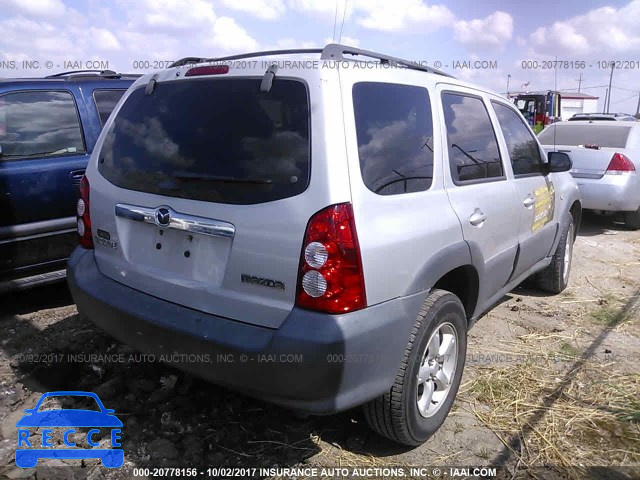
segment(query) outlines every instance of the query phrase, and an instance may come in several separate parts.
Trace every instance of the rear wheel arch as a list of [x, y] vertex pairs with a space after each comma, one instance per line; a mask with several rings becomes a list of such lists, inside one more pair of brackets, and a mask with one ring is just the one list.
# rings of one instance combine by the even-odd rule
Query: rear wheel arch
[[476, 244], [465, 241], [457, 241], [430, 255], [407, 288], [406, 295], [421, 293], [428, 294], [436, 289], [446, 290], [458, 296], [464, 308], [467, 320], [473, 318], [479, 302], [481, 281], [483, 274], [480, 266], [484, 264], [482, 252]]
[[468, 320], [471, 319], [477, 306], [479, 290], [479, 276], [477, 270], [473, 265], [468, 264], [457, 267], [446, 273], [435, 282], [433, 289], [441, 289], [452, 293], [459, 298], [464, 308]]

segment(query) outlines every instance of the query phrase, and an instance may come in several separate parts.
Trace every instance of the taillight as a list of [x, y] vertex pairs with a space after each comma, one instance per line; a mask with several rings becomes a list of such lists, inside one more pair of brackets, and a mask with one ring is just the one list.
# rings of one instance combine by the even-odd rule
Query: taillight
[[80, 185], [80, 197], [77, 202], [77, 229], [79, 237], [79, 243], [84, 248], [90, 249], [94, 248], [91, 230], [90, 209], [90, 186], [87, 177], [83, 176]]
[[206, 65], [208, 66], [203, 66], [191, 68], [185, 73], [185, 77], [207, 75], [212, 75], [227, 74], [229, 71], [229, 65]]
[[330, 206], [313, 215], [307, 226], [301, 255], [296, 298], [296, 305], [302, 308], [329, 313], [346, 313], [367, 307], [363, 272], [359, 245], [356, 232], [353, 212], [351, 203], [344, 203]]
[[624, 172], [630, 172], [635, 171], [635, 167], [632, 161], [627, 157], [623, 154], [619, 153], [615, 153], [612, 158], [607, 169], [606, 173], [611, 174], [621, 174]]

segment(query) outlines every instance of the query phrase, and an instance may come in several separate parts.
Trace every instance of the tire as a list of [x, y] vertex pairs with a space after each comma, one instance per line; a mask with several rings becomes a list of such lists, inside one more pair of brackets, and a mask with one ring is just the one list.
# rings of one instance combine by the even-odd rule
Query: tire
[[536, 275], [536, 279], [539, 288], [549, 293], [558, 294], [562, 292], [568, 285], [571, 268], [573, 248], [573, 244], [575, 239], [573, 215], [569, 212], [568, 217], [562, 227], [562, 233], [556, 251], [553, 256], [550, 265]]
[[[364, 415], [370, 427], [379, 434], [398, 443], [409, 446], [417, 446], [423, 443], [441, 427], [452, 406], [460, 384], [466, 355], [467, 339], [467, 320], [464, 309], [458, 297], [447, 291], [436, 289], [429, 294], [419, 312], [394, 383], [389, 392], [363, 406]], [[433, 355], [432, 351], [449, 344], [448, 354], [427, 365], [426, 360]], [[448, 388], [438, 388], [438, 383], [448, 385], [442, 380], [449, 379]], [[425, 382], [420, 382], [421, 366], [423, 377], [429, 379]], [[429, 403], [429, 392], [433, 393]], [[438, 377], [439, 383], [432, 379]]]
[[633, 212], [624, 212], [624, 222], [627, 227], [631, 229], [636, 230], [640, 229], [640, 207], [637, 211]]

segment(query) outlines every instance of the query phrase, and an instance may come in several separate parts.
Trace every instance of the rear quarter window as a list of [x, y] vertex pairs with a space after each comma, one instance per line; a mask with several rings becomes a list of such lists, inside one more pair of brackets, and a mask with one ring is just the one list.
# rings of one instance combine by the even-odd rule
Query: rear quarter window
[[431, 106], [428, 91], [422, 87], [370, 82], [364, 82], [353, 85], [353, 99], [360, 166], [364, 183], [373, 192], [382, 195], [390, 195], [423, 191], [431, 187], [433, 171], [433, 130]]
[[202, 78], [157, 83], [152, 94], [146, 96], [144, 86], [132, 92], [120, 109], [105, 138], [98, 162], [98, 170], [108, 181], [122, 188], [174, 197], [231, 204], [254, 204], [291, 197], [301, 193], [308, 187], [310, 170], [310, 137], [308, 92], [305, 83], [297, 80], [277, 78], [267, 94], [259, 91], [261, 78]]
[[94, 90], [93, 96], [99, 116], [101, 125], [104, 126], [114, 108], [122, 96], [127, 91], [124, 89], [112, 89], [108, 90]]

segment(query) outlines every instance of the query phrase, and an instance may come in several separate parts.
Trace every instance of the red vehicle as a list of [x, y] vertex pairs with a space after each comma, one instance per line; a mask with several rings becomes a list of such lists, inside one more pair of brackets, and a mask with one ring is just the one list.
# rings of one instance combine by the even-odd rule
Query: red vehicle
[[561, 96], [559, 92], [551, 91], [544, 93], [533, 93], [519, 94], [514, 98], [514, 102], [537, 135], [546, 126], [560, 119], [561, 103]]

